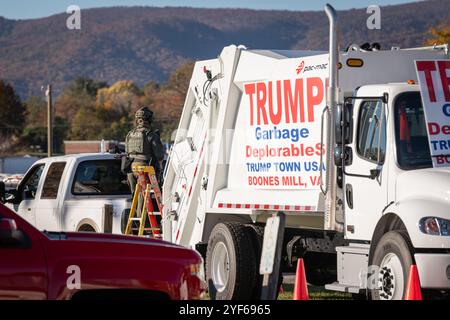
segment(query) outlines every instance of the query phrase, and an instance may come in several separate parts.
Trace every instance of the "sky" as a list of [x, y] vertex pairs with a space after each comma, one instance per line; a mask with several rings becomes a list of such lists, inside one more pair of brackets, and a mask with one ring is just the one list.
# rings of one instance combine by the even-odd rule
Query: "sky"
[[233, 8], [267, 9], [288, 10], [323, 10], [324, 4], [328, 2], [332, 4], [336, 9], [365, 8], [373, 4], [382, 6], [387, 5], [392, 5], [418, 1], [416, 0], [20, 0], [6, 1], [4, 0], [0, 2], [0, 16], [12, 19], [21, 19], [40, 18], [63, 12], [71, 5], [77, 5], [82, 9], [97, 7], [126, 6], [178, 6], [199, 7], [216, 8], [220, 7]]

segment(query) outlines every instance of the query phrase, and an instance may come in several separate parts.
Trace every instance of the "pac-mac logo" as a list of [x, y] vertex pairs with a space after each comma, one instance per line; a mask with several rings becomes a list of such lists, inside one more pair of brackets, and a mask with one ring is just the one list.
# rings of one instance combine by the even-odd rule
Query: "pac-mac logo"
[[305, 64], [303, 60], [302, 60], [296, 70], [297, 72], [297, 74], [300, 74], [301, 73], [303, 69]]

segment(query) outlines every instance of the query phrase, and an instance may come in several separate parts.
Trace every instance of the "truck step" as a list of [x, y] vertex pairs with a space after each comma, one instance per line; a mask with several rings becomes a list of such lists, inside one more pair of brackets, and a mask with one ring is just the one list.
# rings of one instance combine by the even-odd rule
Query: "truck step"
[[337, 282], [333, 282], [335, 283], [325, 285], [325, 289], [327, 290], [343, 292], [359, 294], [363, 289], [358, 287], [341, 284]]

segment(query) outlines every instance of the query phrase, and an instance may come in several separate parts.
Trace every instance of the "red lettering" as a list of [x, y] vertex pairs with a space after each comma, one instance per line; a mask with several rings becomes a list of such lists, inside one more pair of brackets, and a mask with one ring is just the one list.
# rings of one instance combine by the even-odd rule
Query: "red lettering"
[[450, 156], [440, 156], [436, 157], [436, 160], [437, 164], [450, 164]]
[[444, 94], [445, 98], [445, 99], [448, 103], [450, 100], [450, 77], [447, 76], [447, 70], [450, 70], [450, 61], [438, 61], [438, 66]]
[[450, 133], [450, 125], [444, 125], [441, 127], [438, 123], [430, 122], [432, 123], [428, 123], [428, 128], [430, 136], [431, 135], [437, 135], [443, 133], [441, 134], [449, 135]]
[[279, 178], [276, 176], [263, 177], [249, 176], [248, 179], [248, 184], [258, 186], [256, 185], [265, 186], [263, 185], [270, 186], [275, 186], [279, 185]]
[[265, 84], [261, 82], [256, 84], [256, 88], [257, 94], [256, 93], [257, 98], [256, 102], [257, 106], [257, 124], [260, 125], [261, 123], [261, 117], [264, 119], [262, 119], [264, 124], [268, 124], [267, 114], [266, 113], [265, 106], [267, 94]]
[[436, 67], [434, 61], [417, 61], [417, 67], [418, 71], [424, 72], [429, 94], [429, 98], [431, 102], [436, 102], [436, 98], [432, 77], [431, 72], [436, 70]]
[[323, 155], [325, 154], [325, 150], [324, 146], [320, 143], [317, 143], [315, 147], [316, 147], [316, 152], [315, 154], [319, 156], [322, 154]]
[[292, 96], [291, 80], [284, 80], [284, 95], [285, 107], [286, 123], [290, 123], [290, 114], [292, 117], [292, 123], [296, 123], [298, 118], [298, 114], [300, 113], [300, 122], [305, 122], [304, 108], [303, 95], [303, 79], [301, 78], [295, 80], [294, 96]]
[[[314, 122], [314, 106], [319, 105], [322, 103], [324, 96], [324, 88], [322, 80], [318, 77], [307, 78], [307, 95], [308, 103], [307, 101], [308, 117], [308, 121], [310, 122]], [[317, 93], [315, 96], [314, 93], [314, 88], [317, 88]]]
[[440, 127], [438, 123], [430, 122], [429, 124], [428, 122], [428, 126], [429, 134], [432, 135], [436, 135], [440, 133]]
[[312, 147], [307, 147], [305, 150], [305, 154], [308, 156], [310, 156], [314, 155], [314, 148]]
[[[272, 103], [273, 99], [272, 98], [272, 94], [269, 95], [269, 114], [272, 124], [276, 125], [280, 123], [281, 122], [282, 112], [281, 82], [280, 80], [276, 81], [277, 97], [277, 110], [276, 114], [274, 111], [274, 107]], [[272, 93], [272, 82], [269, 82], [269, 92]]]
[[253, 117], [253, 113], [254, 109], [253, 104], [253, 96], [255, 92], [255, 84], [247, 84], [244, 86], [245, 92], [249, 97], [250, 105], [250, 125], [253, 125], [254, 122]]

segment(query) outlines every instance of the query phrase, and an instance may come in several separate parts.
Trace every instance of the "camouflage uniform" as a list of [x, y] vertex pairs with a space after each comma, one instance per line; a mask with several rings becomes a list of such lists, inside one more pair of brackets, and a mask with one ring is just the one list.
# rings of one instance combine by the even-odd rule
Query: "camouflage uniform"
[[[164, 147], [162, 143], [158, 132], [151, 131], [151, 123], [153, 115], [153, 112], [146, 107], [142, 107], [135, 113], [136, 126], [126, 135], [125, 146], [127, 155], [132, 160], [131, 167], [150, 165], [154, 167], [157, 176], [160, 181], [161, 178], [161, 166], [160, 164], [164, 157]], [[129, 185], [132, 193], [134, 193], [137, 181], [137, 175], [130, 171], [127, 175]], [[141, 212], [143, 199], [140, 195], [138, 205], [138, 212]]]

